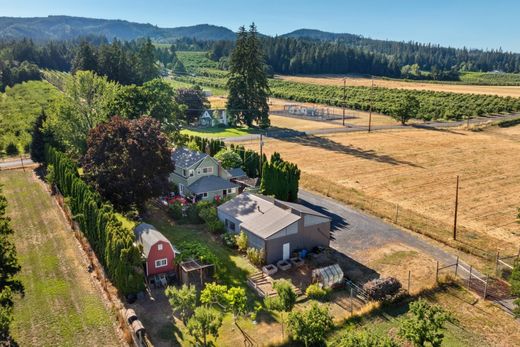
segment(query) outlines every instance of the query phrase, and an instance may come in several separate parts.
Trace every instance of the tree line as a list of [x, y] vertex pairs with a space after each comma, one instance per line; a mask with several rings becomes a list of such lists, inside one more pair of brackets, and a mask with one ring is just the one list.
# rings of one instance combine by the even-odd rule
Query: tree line
[[11, 237], [14, 232], [12, 228], [10, 219], [6, 214], [7, 204], [7, 200], [2, 192], [2, 188], [0, 185], [0, 346], [18, 346], [11, 335], [10, 330], [10, 325], [13, 319], [14, 294], [24, 295], [24, 288], [22, 282], [15, 276], [20, 272], [21, 268], [18, 262], [16, 249]]

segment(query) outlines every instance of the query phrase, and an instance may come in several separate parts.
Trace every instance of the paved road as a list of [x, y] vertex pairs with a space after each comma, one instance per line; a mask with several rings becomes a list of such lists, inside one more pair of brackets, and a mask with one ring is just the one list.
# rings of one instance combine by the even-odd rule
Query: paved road
[[[15, 160], [10, 160], [2, 162], [0, 162], [0, 170], [5, 169], [12, 169], [18, 167], [22, 167], [22, 161], [21, 159], [17, 159]], [[31, 159], [27, 158], [28, 159], [23, 159], [23, 166], [29, 166], [35, 164]]]
[[[278, 129], [266, 132], [265, 136], [273, 138], [285, 138], [309, 135], [319, 135], [337, 133], [362, 132], [368, 132], [368, 126], [358, 125], [354, 125], [346, 123], [345, 127], [318, 129], [303, 131], [299, 131], [288, 129]], [[440, 121], [429, 121], [418, 124], [402, 125], [398, 124], [394, 125], [387, 125], [371, 126], [372, 131], [399, 129], [437, 129], [457, 127], [462, 126], [468, 123], [466, 119], [459, 121], [446, 122]], [[484, 123], [489, 121], [506, 120], [512, 119], [520, 117], [520, 113], [515, 114], [501, 115], [496, 116], [480, 117], [473, 118], [469, 120], [469, 124], [477, 124]], [[235, 142], [257, 140], [259, 139], [260, 134], [250, 134], [250, 135], [222, 138], [222, 140]]]
[[[398, 228], [376, 217], [369, 215], [329, 198], [300, 189], [299, 194], [300, 203], [316, 210], [328, 216], [332, 219], [331, 227], [332, 235], [331, 247], [351, 258], [362, 265], [365, 259], [353, 257], [354, 254], [362, 254], [370, 249], [390, 243], [401, 243], [417, 249], [438, 261], [441, 266], [456, 263], [457, 256], [446, 251], [422, 239], [410, 232]], [[494, 301], [510, 314], [514, 306], [512, 298]], [[458, 274], [461, 279], [468, 279], [469, 273], [459, 270]], [[469, 269], [470, 265], [459, 259], [460, 266]], [[473, 269], [475, 275], [484, 278], [483, 274]]]

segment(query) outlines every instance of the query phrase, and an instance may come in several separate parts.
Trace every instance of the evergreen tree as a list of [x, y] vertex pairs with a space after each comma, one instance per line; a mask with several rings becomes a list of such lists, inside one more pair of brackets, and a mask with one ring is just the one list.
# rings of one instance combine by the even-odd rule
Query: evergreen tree
[[152, 80], [158, 76], [158, 69], [155, 63], [154, 46], [150, 39], [148, 38], [141, 45], [139, 49], [138, 54], [137, 72], [140, 79], [141, 83]]
[[79, 47], [72, 63], [72, 71], [74, 72], [82, 70], [85, 71], [89, 70], [92, 71], [97, 71], [98, 65], [97, 58], [95, 54], [95, 48], [91, 44], [84, 40]]
[[32, 141], [30, 147], [30, 151], [31, 157], [33, 161], [42, 163], [44, 160], [44, 153], [45, 139], [44, 134], [42, 128], [47, 118], [47, 117], [43, 109], [35, 122], [32, 133]]
[[231, 55], [229, 63], [229, 78], [227, 84], [229, 91], [227, 106], [228, 112], [238, 122], [251, 127], [255, 121], [260, 127], [265, 128], [270, 125], [268, 116], [269, 110], [267, 100], [270, 92], [265, 71], [264, 55], [255, 25], [251, 24], [249, 31], [247, 33], [244, 27], [240, 27], [237, 37], [236, 46]]

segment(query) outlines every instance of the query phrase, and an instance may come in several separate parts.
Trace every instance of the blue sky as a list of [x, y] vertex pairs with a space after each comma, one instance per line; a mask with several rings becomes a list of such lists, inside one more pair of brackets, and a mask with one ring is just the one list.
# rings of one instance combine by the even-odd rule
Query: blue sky
[[500, 48], [520, 52], [520, 1], [444, 0], [429, 1], [411, 0], [380, 0], [376, 1], [364, 0], [356, 1], [342, 0], [262, 0], [219, 0], [147, 0], [143, 1], [129, 0], [0, 0], [0, 15], [25, 17], [58, 14], [100, 18], [114, 18], [154, 24], [163, 27], [173, 27], [207, 23], [225, 26], [235, 31], [241, 24], [247, 24], [254, 21], [261, 32], [272, 35], [285, 33], [300, 28], [310, 28], [336, 32], [347, 32], [373, 38], [437, 43], [456, 47], [489, 48]]

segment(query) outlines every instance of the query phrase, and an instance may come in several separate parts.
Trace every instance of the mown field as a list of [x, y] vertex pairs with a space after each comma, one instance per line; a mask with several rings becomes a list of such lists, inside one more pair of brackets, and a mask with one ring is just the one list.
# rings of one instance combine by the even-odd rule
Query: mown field
[[[286, 160], [296, 163], [302, 170], [301, 187], [324, 194], [366, 210], [458, 248], [491, 257], [499, 249], [512, 253], [517, 252], [520, 239], [520, 228], [517, 222], [517, 209], [520, 205], [520, 173], [517, 166], [520, 161], [520, 126], [509, 128], [497, 128], [481, 132], [441, 130], [407, 130], [376, 132], [369, 135], [364, 133], [348, 133], [323, 136], [310, 136], [278, 140], [270, 139], [265, 141], [264, 151], [269, 154], [277, 150]], [[458, 242], [451, 242], [456, 178], [460, 174], [459, 214], [458, 222], [459, 228]], [[247, 147], [256, 148], [257, 143], [245, 143]]]
[[4, 192], [8, 201], [8, 214], [12, 219], [12, 224], [15, 231], [14, 238], [22, 270], [20, 277], [25, 287], [25, 297], [16, 300], [14, 308], [13, 334], [20, 346], [121, 346], [114, 325], [115, 319], [105, 306], [100, 294], [93, 284], [77, 244], [65, 219], [42, 184], [36, 180], [32, 172], [11, 171], [0, 173], [0, 182], [4, 187]]
[[[486, 80], [486, 75], [481, 74], [475, 75], [475, 73], [469, 73], [464, 75], [462, 83], [439, 82], [433, 83], [430, 81], [411, 81], [388, 79], [376, 78], [372, 79], [364, 77], [356, 77], [350, 76], [346, 78], [346, 85], [350, 87], [370, 87], [373, 80], [375, 87], [394, 88], [398, 88], [412, 90], [425, 90], [443, 92], [475, 94], [484, 94], [515, 97], [520, 97], [520, 76], [519, 74], [517, 84], [512, 86], [508, 85], [476, 85], [469, 82], [475, 80]], [[343, 86], [343, 76], [331, 75], [321, 75], [289, 76], [279, 75], [275, 78], [282, 80], [287, 81], [330, 86]], [[465, 80], [469, 80], [467, 84], [462, 84]]]
[[59, 95], [59, 91], [49, 83], [45, 81], [31, 81], [16, 85], [11, 88], [7, 88], [5, 93], [0, 93], [0, 152], [4, 151], [9, 144], [15, 144], [20, 152], [27, 151], [29, 145], [31, 140], [31, 134], [34, 122], [43, 109], [47, 109], [50, 105]]

